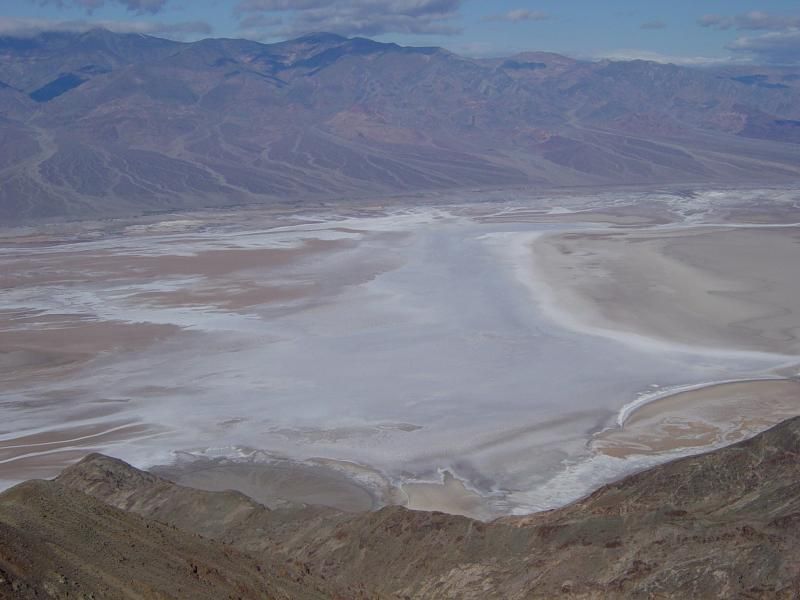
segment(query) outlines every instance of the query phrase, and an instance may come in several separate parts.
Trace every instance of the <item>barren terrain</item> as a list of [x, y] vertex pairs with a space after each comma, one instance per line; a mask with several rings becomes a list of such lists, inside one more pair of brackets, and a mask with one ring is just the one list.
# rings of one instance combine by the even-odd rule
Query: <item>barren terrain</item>
[[5, 230], [1, 236], [0, 376], [3, 381], [0, 474], [5, 486], [35, 476], [49, 476], [91, 451], [107, 452], [180, 481], [209, 489], [238, 488], [272, 506], [306, 501], [354, 511], [393, 503], [486, 518], [559, 506], [612, 479], [666, 459], [738, 440], [796, 413], [797, 340], [797, 194], [791, 189], [644, 193], [609, 191], [594, 195], [482, 196], [484, 202], [408, 207], [342, 207], [336, 211], [238, 211]]
[[270, 45], [246, 40], [212, 39], [183, 43], [136, 34], [118, 34], [99, 29], [79, 34], [51, 32], [31, 38], [0, 37], [0, 221], [34, 223], [55, 219], [114, 217], [210, 207], [258, 206], [310, 206], [359, 198], [520, 187], [543, 189], [612, 185], [714, 185], [795, 183], [800, 177], [800, 80], [797, 69], [748, 65], [701, 69], [643, 61], [586, 61], [537, 52], [495, 60], [476, 60], [436, 48], [418, 48], [318, 33]]

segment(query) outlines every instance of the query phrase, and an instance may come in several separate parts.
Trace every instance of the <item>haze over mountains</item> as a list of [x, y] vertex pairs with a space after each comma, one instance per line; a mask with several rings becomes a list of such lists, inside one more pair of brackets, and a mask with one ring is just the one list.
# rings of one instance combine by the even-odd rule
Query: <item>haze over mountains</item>
[[0, 222], [7, 223], [54, 217], [97, 217], [186, 208], [371, 196], [430, 190], [526, 185], [538, 187], [622, 184], [784, 182], [800, 177], [800, 69], [740, 67], [698, 69], [648, 62], [584, 62], [548, 53], [527, 53], [504, 59], [469, 59], [438, 48], [415, 48], [319, 33], [272, 45], [224, 38], [183, 43], [135, 34], [117, 34], [100, 29], [82, 33], [46, 33], [30, 38], [0, 37]]

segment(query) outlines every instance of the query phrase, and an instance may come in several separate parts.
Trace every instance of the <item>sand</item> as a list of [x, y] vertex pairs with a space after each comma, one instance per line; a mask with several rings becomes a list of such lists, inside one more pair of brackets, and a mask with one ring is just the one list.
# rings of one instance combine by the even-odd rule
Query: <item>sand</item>
[[611, 429], [597, 435], [590, 444], [594, 450], [607, 455], [622, 458], [638, 455], [651, 455], [731, 444], [756, 434], [786, 419], [800, 415], [800, 380], [768, 380], [719, 384], [679, 393], [656, 400], [634, 411], [620, 428]]
[[544, 236], [533, 244], [536, 272], [546, 295], [545, 302], [554, 316], [589, 332], [615, 336], [622, 332], [696, 348], [732, 349], [800, 356], [800, 277], [795, 277], [800, 258], [800, 228], [758, 227], [737, 228], [703, 227], [690, 229], [621, 231], [597, 233], [573, 233]]

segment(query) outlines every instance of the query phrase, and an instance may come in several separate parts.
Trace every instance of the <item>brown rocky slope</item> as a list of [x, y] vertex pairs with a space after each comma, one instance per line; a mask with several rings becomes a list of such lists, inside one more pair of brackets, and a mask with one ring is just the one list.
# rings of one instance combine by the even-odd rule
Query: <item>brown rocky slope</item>
[[181, 487], [103, 455], [90, 455], [54, 480], [27, 482], [0, 495], [0, 597], [154, 598], [316, 598], [526, 598], [691, 597], [792, 598], [800, 593], [800, 423], [797, 417], [744, 442], [714, 452], [665, 464], [603, 487], [589, 497], [558, 510], [484, 523], [462, 517], [390, 507], [357, 516], [315, 506], [270, 510], [236, 492], [205, 492]]

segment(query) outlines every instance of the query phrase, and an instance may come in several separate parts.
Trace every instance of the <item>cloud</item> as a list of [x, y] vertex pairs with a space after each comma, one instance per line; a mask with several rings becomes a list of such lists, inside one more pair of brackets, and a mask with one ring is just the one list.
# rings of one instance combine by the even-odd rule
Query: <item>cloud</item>
[[661, 20], [651, 20], [644, 22], [640, 25], [640, 28], [646, 30], [658, 30], [665, 29], [667, 26], [665, 22]]
[[481, 20], [488, 22], [497, 22], [502, 21], [515, 23], [527, 21], [542, 21], [550, 18], [549, 14], [539, 11], [534, 11], [523, 9], [516, 9], [500, 14], [487, 15]]
[[[386, 33], [427, 34], [455, 35], [461, 31], [451, 23], [458, 16], [462, 0], [240, 0], [234, 11], [240, 18], [240, 29], [248, 29], [247, 21], [255, 15], [282, 17], [283, 27], [271, 30], [269, 35], [289, 37], [316, 31], [323, 31], [347, 35], [378, 35]], [[263, 31], [276, 26], [270, 25], [266, 24], [257, 26]]]
[[727, 46], [729, 50], [744, 56], [755, 62], [780, 65], [800, 65], [800, 27], [783, 31], [773, 31], [755, 36], [743, 36], [736, 39]]
[[713, 14], [705, 15], [697, 20], [700, 26], [722, 30], [736, 29], [741, 30], [757, 30], [784, 31], [800, 27], [800, 16], [786, 15], [777, 15], [759, 11], [752, 11], [747, 13], [731, 16], [725, 16]]
[[[146, 13], [154, 14], [162, 10], [166, 4], [167, 0], [115, 0], [119, 3], [125, 6], [129, 11], [139, 13], [139, 14]], [[97, 0], [89, 0], [93, 2]]]
[[447, 49], [454, 53], [462, 56], [466, 56], [474, 58], [484, 58], [502, 56], [514, 53], [515, 52], [499, 49], [493, 42], [477, 41], [469, 42], [458, 43], [454, 45], [449, 45]]
[[88, 14], [92, 14], [96, 10], [102, 8], [108, 3], [112, 3], [121, 5], [131, 12], [137, 14], [155, 14], [161, 11], [169, 0], [35, 0], [38, 5], [54, 5], [60, 8], [72, 6], [84, 9]]
[[758, 11], [750, 12], [732, 16], [706, 15], [697, 20], [699, 25], [720, 30], [758, 31], [765, 32], [757, 35], [742, 35], [725, 47], [747, 61], [768, 64], [791, 65], [800, 64], [800, 15], [781, 15]]
[[612, 60], [613, 61], [623, 61], [642, 60], [666, 64], [672, 64], [684, 66], [704, 66], [718, 64], [723, 64], [732, 62], [731, 57], [725, 57], [721, 58], [715, 57], [669, 55], [646, 50], [632, 49], [620, 49], [603, 53], [595, 58]]
[[138, 33], [148, 35], [158, 35], [180, 39], [187, 35], [198, 34], [208, 35], [212, 33], [210, 24], [200, 21], [170, 23], [145, 21], [67, 20], [63, 21], [31, 18], [26, 19], [16, 18], [0, 17], [0, 35], [19, 37], [29, 37], [45, 32], [61, 32], [82, 33], [93, 29], [102, 28], [119, 33]]
[[73, 7], [83, 8], [88, 14], [92, 14], [96, 10], [102, 8], [107, 4], [117, 4], [121, 5], [131, 12], [138, 14], [155, 14], [161, 11], [169, 0], [33, 0], [38, 4], [42, 6], [49, 5], [53, 5], [60, 8]]
[[719, 15], [708, 14], [701, 17], [697, 20], [698, 25], [704, 27], [725, 30], [729, 29], [735, 25], [735, 17], [727, 17]]

